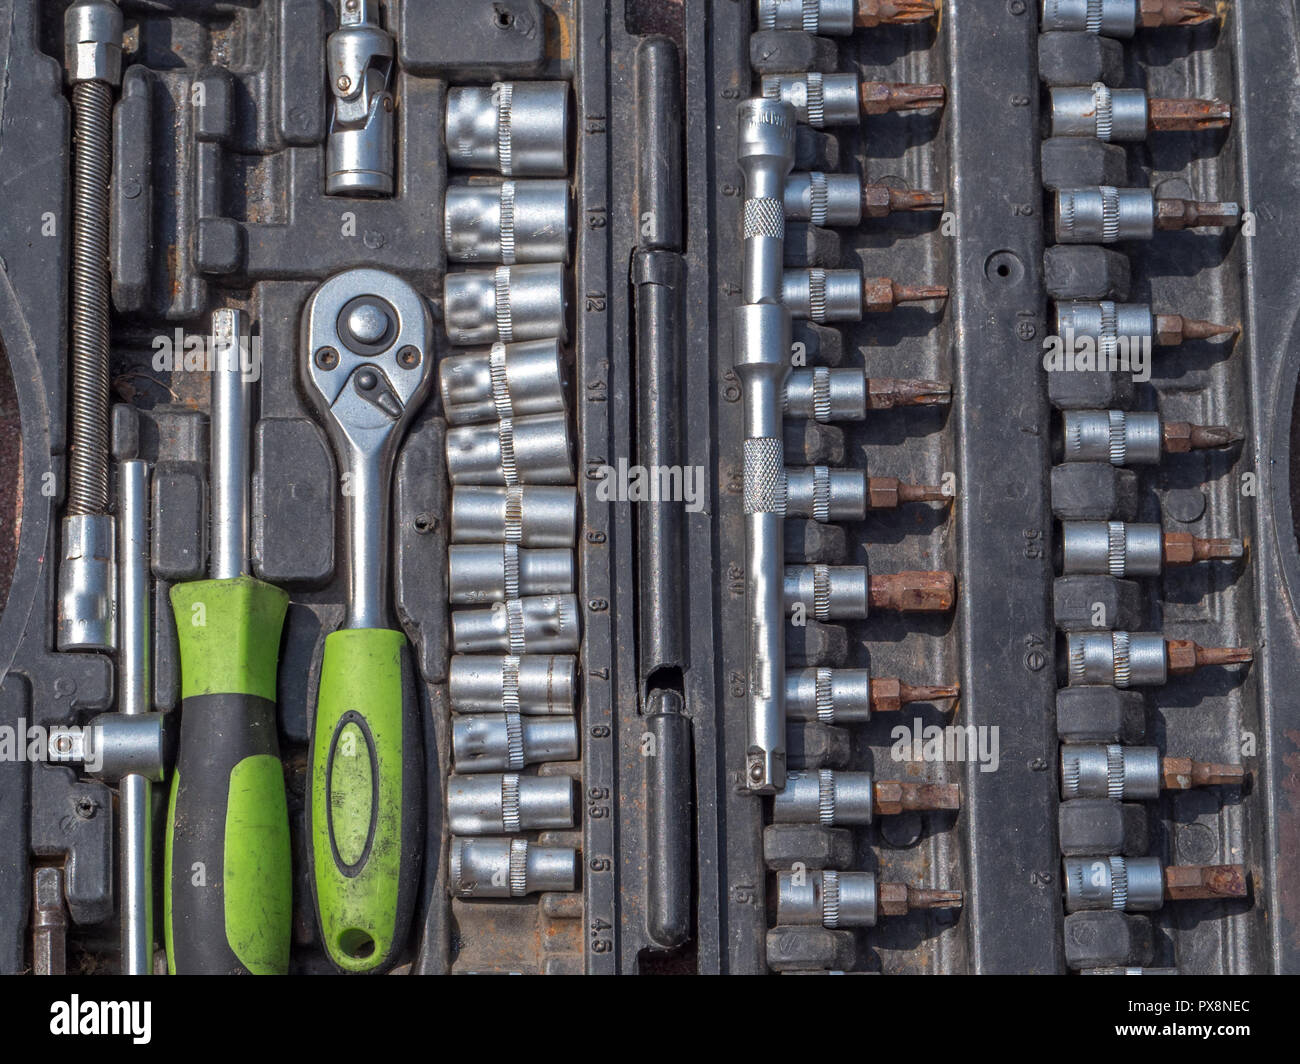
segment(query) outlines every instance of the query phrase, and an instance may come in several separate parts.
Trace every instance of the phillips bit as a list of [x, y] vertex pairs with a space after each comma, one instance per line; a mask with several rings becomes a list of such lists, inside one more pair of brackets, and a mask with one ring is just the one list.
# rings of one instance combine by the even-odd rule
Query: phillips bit
[[873, 28], [883, 25], [911, 25], [934, 19], [938, 13], [938, 6], [935, 0], [857, 0], [854, 23], [861, 28]]
[[1112, 88], [1100, 81], [1088, 86], [1064, 86], [1050, 89], [1050, 124], [1052, 137], [1087, 137], [1109, 142], [1135, 142], [1145, 140], [1150, 132], [1176, 131], [1193, 132], [1222, 128], [1232, 124], [1232, 107], [1218, 99], [1185, 99], [1149, 98], [1144, 89]]
[[1230, 446], [1243, 440], [1240, 434], [1225, 426], [1204, 426], [1183, 422], [1167, 422], [1162, 427], [1164, 450], [1168, 453], [1186, 453], [1193, 450], [1214, 449]]
[[758, 0], [757, 7], [758, 28], [765, 30], [798, 30], [822, 36], [849, 36], [858, 28], [876, 28], [883, 25], [913, 25], [935, 18], [938, 11], [937, 0]]
[[813, 171], [793, 173], [787, 178], [784, 191], [785, 214], [788, 220], [809, 222], [820, 227], [859, 227], [864, 217], [879, 219], [897, 212], [941, 211], [945, 205], [944, 193], [920, 189], [899, 188], [889, 184], [864, 182], [859, 175], [852, 173], [827, 173]]
[[824, 465], [808, 467], [786, 467], [786, 516], [810, 518], [820, 523], [863, 521], [869, 509], [895, 508], [904, 503], [927, 501], [948, 502], [949, 498], [940, 486], [910, 484], [893, 477], [868, 477], [863, 469], [834, 468]]
[[871, 773], [823, 769], [816, 772], [789, 772], [786, 786], [773, 800], [773, 821], [779, 823], [820, 823], [826, 826], [848, 826], [870, 824], [876, 815], [896, 815], [908, 811], [955, 811], [961, 808], [960, 790], [956, 784], [905, 781], [876, 781]]
[[1063, 744], [1060, 757], [1061, 795], [1064, 800], [1083, 798], [1108, 798], [1121, 801], [1156, 799], [1162, 790], [1186, 790], [1195, 787], [1241, 784], [1246, 774], [1243, 766], [1202, 762], [1180, 757], [1161, 757], [1156, 746], [1090, 744]]
[[1138, 22], [1143, 28], [1187, 27], [1202, 25], [1217, 17], [1214, 7], [1195, 0], [1140, 0]]
[[861, 112], [865, 115], [880, 115], [892, 112], [917, 111], [943, 107], [946, 101], [946, 87], [940, 84], [922, 84], [863, 81], [858, 89]]
[[872, 410], [883, 410], [903, 406], [918, 406], [947, 405], [951, 402], [952, 392], [951, 384], [937, 380], [890, 378], [867, 378], [867, 409]]

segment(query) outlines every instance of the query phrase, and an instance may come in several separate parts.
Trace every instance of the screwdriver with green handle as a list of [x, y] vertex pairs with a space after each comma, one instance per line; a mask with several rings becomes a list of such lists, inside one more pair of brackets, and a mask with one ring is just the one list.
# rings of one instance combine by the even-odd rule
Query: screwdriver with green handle
[[303, 318], [301, 358], [306, 389], [326, 427], [338, 459], [347, 536], [349, 585], [346, 622], [325, 638], [312, 740], [312, 775], [309, 804], [314, 895], [323, 944], [334, 965], [347, 972], [373, 972], [392, 966], [406, 941], [421, 871], [424, 788], [422, 731], [409, 645], [392, 620], [388, 587], [390, 484], [396, 451], [409, 422], [431, 389], [432, 319], [427, 301], [407, 283], [385, 271], [355, 268], [328, 279], [310, 297]]
[[212, 314], [211, 493], [211, 579], [176, 585], [170, 590], [181, 659], [181, 729], [169, 806], [165, 852], [164, 924], [168, 968], [174, 974], [284, 974], [288, 967], [292, 911], [291, 853], [287, 806], [276, 724], [277, 659], [288, 594], [248, 574], [249, 435], [253, 384], [244, 357], [246, 332], [243, 312], [222, 308]]

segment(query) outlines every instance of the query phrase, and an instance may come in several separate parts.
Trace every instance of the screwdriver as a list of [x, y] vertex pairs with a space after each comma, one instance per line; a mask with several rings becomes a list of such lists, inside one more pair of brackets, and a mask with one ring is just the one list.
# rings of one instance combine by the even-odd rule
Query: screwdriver
[[164, 917], [168, 969], [174, 974], [284, 974], [288, 968], [292, 895], [289, 823], [276, 726], [276, 666], [288, 594], [249, 575], [247, 548], [250, 408], [252, 388], [240, 360], [245, 332], [243, 312], [221, 308], [212, 314], [213, 353], [211, 452], [211, 579], [173, 586], [170, 595], [177, 628], [182, 680], [181, 728], [166, 835]]

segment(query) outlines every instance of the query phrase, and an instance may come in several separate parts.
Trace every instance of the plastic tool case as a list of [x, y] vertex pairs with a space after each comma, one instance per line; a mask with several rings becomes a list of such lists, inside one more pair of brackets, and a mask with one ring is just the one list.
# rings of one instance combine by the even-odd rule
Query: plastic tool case
[[[422, 802], [410, 926], [386, 967], [418, 973], [1074, 972], [1149, 969], [1227, 973], [1300, 971], [1300, 896], [1296, 892], [1300, 560], [1292, 511], [1293, 411], [1300, 357], [1292, 336], [1300, 248], [1289, 217], [1300, 193], [1297, 13], [1288, 5], [1231, 3], [1206, 24], [1113, 34], [1056, 28], [1033, 0], [941, 0], [932, 19], [839, 32], [829, 14], [847, 5], [735, 0], [387, 0], [374, 6], [390, 41], [392, 192], [377, 196], [327, 192], [338, 85], [326, 45], [341, 16], [332, 0], [123, 0], [122, 79], [113, 91], [108, 210], [111, 513], [122, 500], [121, 463], [148, 463], [150, 708], [163, 714], [168, 782], [181, 719], [182, 673], [170, 589], [209, 574], [211, 374], [158, 355], [211, 332], [213, 310], [239, 310], [262, 355], [250, 461], [249, 574], [288, 592], [275, 695], [292, 849], [291, 973], [331, 973], [311, 880], [312, 737], [324, 642], [348, 614], [350, 548], [339, 457], [304, 384], [303, 315], [319, 285], [348, 269], [383, 270], [428, 300], [434, 365], [510, 336], [459, 346], [446, 278], [470, 270], [526, 269], [521, 243], [476, 262], [448, 261], [447, 188], [511, 176], [509, 162], [472, 173], [446, 132], [450, 91], [477, 86], [496, 109], [503, 83], [561, 85], [568, 113], [564, 167], [569, 225], [559, 349], [575, 491], [576, 748], [520, 767], [542, 715], [512, 716], [496, 833], [462, 836], [447, 814], [461, 722], [449, 685], [455, 613], [475, 606], [449, 603], [456, 421], [437, 379], [403, 435], [391, 473], [388, 588], [414, 669]], [[816, 714], [788, 714], [786, 769], [819, 790], [806, 823], [749, 786], [750, 640], [745, 396], [733, 323], [746, 294], [747, 194], [736, 110], [784, 75], [800, 79], [792, 169], [942, 193], [942, 209], [837, 223], [817, 214], [784, 223], [784, 266], [826, 284], [829, 269], [948, 287], [948, 298], [844, 320], [794, 321], [790, 371], [951, 382], [951, 404], [868, 411], [862, 419], [785, 416], [785, 466], [850, 468], [944, 488], [944, 501], [868, 510], [863, 521], [788, 517], [784, 566], [867, 566], [873, 576], [919, 569], [955, 574], [955, 608], [845, 620], [814, 609], [785, 628], [786, 672], [816, 669]], [[0, 624], [0, 726], [17, 729], [88, 725], [117, 706], [114, 655], [56, 648], [71, 426], [74, 114], [65, 69], [65, 3], [5, 0], [0, 26], [0, 333], [16, 409], [11, 583]], [[37, 745], [36, 756], [0, 759], [0, 971], [119, 971], [120, 784]], [[1137, 304], [1241, 327], [1237, 337], [1154, 350], [1149, 381], [1128, 373], [1047, 372], [1043, 355], [1062, 303]], [[1052, 135], [1051, 89], [1100, 84], [1231, 103], [1230, 129], [1152, 134], [1135, 144]], [[1162, 523], [1164, 532], [1245, 540], [1245, 557], [1140, 574], [1063, 572], [1063, 530], [1077, 521]], [[1239, 224], [1077, 244], [1061, 239], [1060, 190], [1130, 187], [1169, 198], [1240, 203]], [[1071, 682], [1071, 646], [1117, 632], [1253, 649], [1250, 664], [1204, 668], [1150, 688]], [[1244, 781], [1140, 796], [1118, 790], [1062, 801], [1062, 761], [1079, 744], [1157, 748], [1161, 756], [1245, 767]], [[1115, 409], [1234, 431], [1231, 447], [1164, 454], [1155, 465], [1068, 461], [1066, 415]], [[834, 720], [826, 670], [869, 669], [872, 677], [961, 687], [957, 701], [919, 702], [861, 723]], [[816, 127], [827, 77], [946, 86], [943, 106]], [[825, 803], [857, 771], [884, 783], [956, 785], [960, 809], [889, 812], [846, 825]], [[1240, 866], [1241, 896], [1177, 900], [1124, 912], [1123, 874], [1137, 897], [1152, 857], [1164, 868]], [[698, 498], [654, 503], [610, 487], [619, 468], [700, 470]], [[167, 786], [153, 787], [154, 967], [162, 972]], [[529, 779], [569, 781], [571, 814], [517, 826]], [[534, 855], [572, 853], [572, 889], [528, 890], [524, 847]], [[960, 904], [890, 915], [887, 885], [963, 893]], [[1073, 859], [1108, 875], [1105, 907], [1068, 904]], [[873, 873], [879, 924], [850, 920], [859, 873]], [[490, 852], [504, 879], [464, 891], [467, 863]], [[793, 890], [815, 883], [813, 919]]]

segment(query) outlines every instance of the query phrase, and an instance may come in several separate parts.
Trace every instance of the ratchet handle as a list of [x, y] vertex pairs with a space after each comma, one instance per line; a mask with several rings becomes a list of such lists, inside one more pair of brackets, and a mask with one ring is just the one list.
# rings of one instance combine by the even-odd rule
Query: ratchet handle
[[423, 745], [409, 645], [401, 631], [382, 629], [344, 629], [331, 633], [325, 640], [312, 745], [312, 772], [309, 807], [315, 903], [326, 951], [336, 966], [345, 971], [370, 973], [392, 965], [408, 934], [420, 874], [423, 843]]
[[174, 586], [170, 594], [177, 627], [182, 673], [181, 727], [176, 766], [172, 779], [165, 842], [164, 934], [169, 970], [174, 974], [284, 974], [288, 967], [292, 921], [291, 847], [284, 779], [279, 755], [276, 719], [276, 663], [288, 595], [278, 588], [247, 576], [234, 579], [200, 581]]

